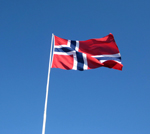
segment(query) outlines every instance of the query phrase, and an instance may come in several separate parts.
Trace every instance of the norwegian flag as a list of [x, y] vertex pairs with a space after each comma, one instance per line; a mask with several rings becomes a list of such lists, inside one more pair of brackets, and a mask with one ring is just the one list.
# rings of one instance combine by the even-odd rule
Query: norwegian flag
[[106, 67], [115, 69], [122, 70], [123, 65], [121, 63], [121, 56], [118, 48], [114, 39], [113, 35], [110, 32], [110, 34], [102, 38], [96, 39], [91, 39], [84, 41], [79, 41], [69, 40], [58, 37], [54, 35], [54, 48], [52, 68], [59, 68], [69, 70], [80, 70], [80, 71], [97, 68], [100, 67]]

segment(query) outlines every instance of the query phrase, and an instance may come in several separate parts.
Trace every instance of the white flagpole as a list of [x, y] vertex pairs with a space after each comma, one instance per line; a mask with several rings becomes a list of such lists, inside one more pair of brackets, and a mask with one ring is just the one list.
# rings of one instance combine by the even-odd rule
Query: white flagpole
[[49, 61], [49, 66], [48, 71], [47, 82], [46, 91], [45, 104], [44, 112], [43, 119], [43, 123], [42, 134], [45, 134], [46, 118], [47, 108], [48, 96], [49, 86], [50, 74], [52, 62], [52, 57], [53, 59], [52, 54], [53, 56], [52, 49], [53, 49], [52, 46], [54, 35], [55, 34], [52, 34], [51, 43], [51, 47]]

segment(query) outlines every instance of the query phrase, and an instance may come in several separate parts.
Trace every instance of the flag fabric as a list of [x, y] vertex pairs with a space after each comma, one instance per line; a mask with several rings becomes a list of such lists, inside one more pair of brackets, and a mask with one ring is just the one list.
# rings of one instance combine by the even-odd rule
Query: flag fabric
[[80, 71], [97, 68], [100, 67], [106, 67], [115, 69], [120, 70], [122, 70], [123, 64], [122, 66], [121, 60], [121, 56], [113, 35], [110, 32], [110, 34], [102, 38], [85, 40], [86, 41], [69, 40], [58, 37], [54, 35], [54, 48], [53, 57], [52, 68], [59, 68], [67, 70], [80, 70]]

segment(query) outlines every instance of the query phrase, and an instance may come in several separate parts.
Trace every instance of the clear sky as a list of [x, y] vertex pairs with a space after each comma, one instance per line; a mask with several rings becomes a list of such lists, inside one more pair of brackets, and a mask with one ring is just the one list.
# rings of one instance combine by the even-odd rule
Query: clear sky
[[43, 115], [45, 99], [47, 77], [51, 37], [52, 32], [57, 36], [68, 39], [77, 40], [85, 40], [93, 38], [100, 38], [112, 33], [114, 36], [122, 57], [123, 71], [120, 71], [101, 67], [101, 68], [85, 71], [69, 71], [58, 69], [51, 69], [51, 75], [47, 115], [46, 134], [150, 134], [150, 64], [149, 60], [150, 54], [150, 7], [150, 0], [71, 0], [0, 0], [0, 134], [42, 134]]

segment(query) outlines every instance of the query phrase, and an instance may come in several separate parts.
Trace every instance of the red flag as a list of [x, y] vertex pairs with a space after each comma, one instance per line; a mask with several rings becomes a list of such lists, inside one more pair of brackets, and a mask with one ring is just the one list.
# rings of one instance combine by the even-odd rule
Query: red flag
[[91, 39], [84, 41], [77, 41], [64, 39], [56, 36], [54, 36], [54, 53], [53, 59], [52, 68], [59, 68], [69, 70], [80, 70], [80, 71], [97, 68], [100, 67], [106, 67], [115, 69], [122, 70], [123, 65], [121, 63], [121, 56], [118, 48], [114, 39], [113, 35], [110, 32], [110, 34], [102, 38], [95, 39]]

